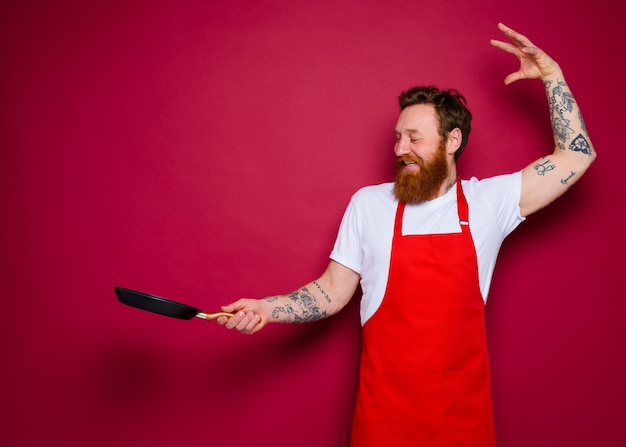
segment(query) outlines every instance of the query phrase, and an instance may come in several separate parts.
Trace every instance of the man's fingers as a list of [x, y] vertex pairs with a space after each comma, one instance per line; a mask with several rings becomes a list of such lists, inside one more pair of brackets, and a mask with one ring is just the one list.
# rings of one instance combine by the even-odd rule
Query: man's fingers
[[495, 39], [491, 39], [490, 41], [491, 45], [497, 48], [512, 54], [514, 54], [518, 51], [518, 47], [515, 46], [507, 42], [500, 41]]
[[253, 313], [253, 315], [250, 320], [250, 321], [242, 332], [246, 334], [251, 334], [261, 329], [260, 323], [262, 321], [260, 316], [258, 315], [254, 315]]
[[221, 306], [222, 311], [225, 312], [234, 313], [238, 310], [242, 308], [243, 308], [243, 298], [224, 306]]
[[519, 46], [533, 46], [532, 41], [524, 35], [499, 22], [498, 27], [502, 32]]
[[253, 333], [256, 328], [258, 331], [257, 325], [262, 321], [260, 316], [251, 311], [247, 312], [239, 311], [232, 317], [230, 317], [226, 323], [226, 327], [229, 329], [235, 329], [245, 334], [249, 334]]
[[504, 79], [505, 86], [506, 85], [508, 85], [514, 82], [523, 78], [523, 77], [519, 72], [515, 72], [510, 74]]
[[[242, 332], [246, 331], [248, 326], [251, 322], [253, 319], [253, 315], [255, 315], [251, 312], [246, 312], [248, 313], [245, 313], [236, 326], [236, 329]], [[238, 315], [242, 314], [244, 312], [239, 312]]]
[[223, 325], [228, 329], [235, 329], [244, 334], [251, 334], [259, 330], [263, 327], [260, 311], [256, 305], [256, 300], [245, 299], [241, 299], [226, 306], [222, 306], [222, 311], [233, 313], [233, 317], [220, 317], [216, 320], [219, 324]]
[[[498, 27], [515, 45], [510, 45], [515, 49], [522, 49], [526, 47], [534, 47], [534, 45], [529, 38], [524, 35], [499, 22]], [[505, 51], [511, 52], [510, 50], [499, 46], [499, 48], [505, 49]]]

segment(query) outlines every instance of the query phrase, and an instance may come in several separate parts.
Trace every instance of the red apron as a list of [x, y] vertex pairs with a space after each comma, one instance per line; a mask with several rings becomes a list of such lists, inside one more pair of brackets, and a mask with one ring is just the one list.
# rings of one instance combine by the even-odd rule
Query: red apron
[[359, 386], [353, 421], [351, 447], [404, 447], [408, 446], [433, 447], [494, 447], [495, 440], [483, 301], [479, 286], [477, 260], [468, 220], [468, 207], [459, 179], [457, 179], [457, 202], [462, 231], [458, 233], [402, 236], [402, 224], [405, 204], [399, 203], [396, 213], [387, 288], [381, 306], [364, 325]]

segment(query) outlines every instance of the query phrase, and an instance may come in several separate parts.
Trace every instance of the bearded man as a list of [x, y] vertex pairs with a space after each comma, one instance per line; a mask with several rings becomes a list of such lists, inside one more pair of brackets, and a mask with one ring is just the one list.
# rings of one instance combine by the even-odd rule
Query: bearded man
[[[548, 97], [555, 145], [548, 159], [537, 160], [518, 172], [485, 179], [458, 179], [456, 163], [467, 143], [472, 119], [463, 96], [453, 90], [440, 90], [435, 87], [417, 87], [400, 94], [400, 115], [395, 129], [397, 165], [396, 182], [362, 188], [352, 198], [345, 212], [326, 272], [319, 278], [292, 293], [258, 300], [242, 299], [222, 308], [235, 316], [219, 318], [218, 322], [247, 334], [256, 332], [270, 322], [307, 322], [330, 316], [343, 308], [361, 284], [362, 294], [360, 311], [363, 335], [359, 385], [352, 426], [352, 447], [409, 446], [495, 446], [495, 439], [484, 315], [484, 308], [497, 255], [504, 238], [530, 214], [549, 204], [576, 182], [596, 158], [577, 105], [557, 63], [524, 36], [499, 23], [498, 27], [513, 43], [491, 40], [492, 45], [518, 57], [521, 69], [505, 77], [506, 84], [522, 79], [541, 79]], [[540, 169], [549, 159], [551, 171]]]

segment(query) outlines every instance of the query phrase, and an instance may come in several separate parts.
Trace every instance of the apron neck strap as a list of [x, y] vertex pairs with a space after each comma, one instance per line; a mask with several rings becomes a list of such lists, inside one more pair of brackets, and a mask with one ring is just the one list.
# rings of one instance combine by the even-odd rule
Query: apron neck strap
[[469, 213], [468, 204], [462, 189], [461, 180], [458, 176], [456, 180], [457, 203], [459, 222], [463, 230], [469, 227]]

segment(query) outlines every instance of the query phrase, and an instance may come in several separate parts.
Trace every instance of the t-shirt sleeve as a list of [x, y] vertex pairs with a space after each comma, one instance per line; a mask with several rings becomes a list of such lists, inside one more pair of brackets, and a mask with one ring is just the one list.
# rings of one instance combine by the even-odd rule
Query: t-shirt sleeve
[[360, 226], [357, 202], [358, 202], [357, 193], [351, 199], [344, 213], [338, 232], [333, 249], [330, 255], [331, 259], [360, 274], [361, 270], [362, 261], [360, 241]]
[[479, 182], [477, 186], [480, 190], [480, 194], [490, 203], [496, 216], [499, 228], [504, 237], [509, 234], [525, 219], [521, 214], [520, 205], [522, 173], [523, 172], [519, 171], [511, 174], [500, 175], [484, 179]]

